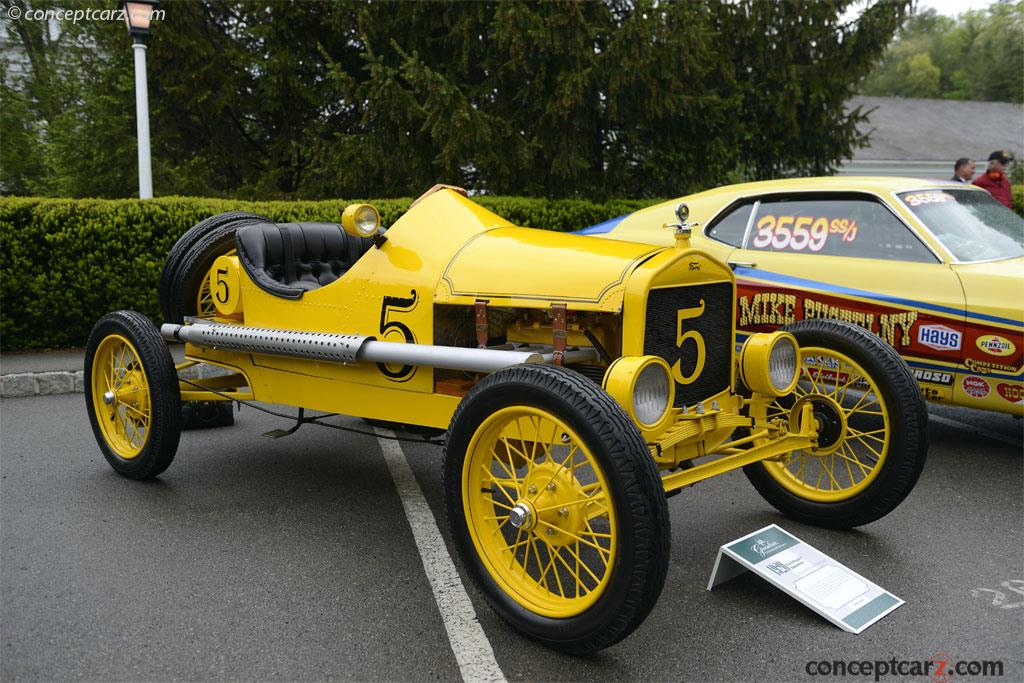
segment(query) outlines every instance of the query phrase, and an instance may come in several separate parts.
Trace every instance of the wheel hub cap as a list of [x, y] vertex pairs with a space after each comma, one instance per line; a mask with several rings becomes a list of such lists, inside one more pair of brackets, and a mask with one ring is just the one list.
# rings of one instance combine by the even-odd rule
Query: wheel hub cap
[[116, 399], [115, 394], [111, 391], [106, 391], [103, 395], [103, 400], [106, 405], [112, 405]]
[[803, 397], [795, 403], [790, 412], [790, 429], [796, 429], [798, 425], [798, 418], [805, 404], [811, 403], [814, 423], [818, 434], [816, 447], [809, 449], [813, 455], [826, 455], [837, 451], [847, 436], [847, 420], [844, 412], [832, 397], [819, 394], [812, 394]]
[[534, 517], [532, 512], [526, 503], [520, 502], [515, 505], [509, 512], [509, 521], [516, 529], [529, 529], [532, 525]]

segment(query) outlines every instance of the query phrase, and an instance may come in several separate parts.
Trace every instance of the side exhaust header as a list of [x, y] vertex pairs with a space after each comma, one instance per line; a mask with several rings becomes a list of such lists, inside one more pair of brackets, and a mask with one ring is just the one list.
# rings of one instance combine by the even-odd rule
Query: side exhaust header
[[347, 364], [374, 362], [409, 365], [488, 373], [513, 365], [545, 362], [545, 356], [535, 351], [467, 348], [380, 341], [365, 336], [293, 331], [267, 328], [256, 328], [204, 321], [186, 325], [166, 324], [161, 325], [161, 335], [168, 340], [184, 341], [197, 346], [259, 354], [285, 356]]

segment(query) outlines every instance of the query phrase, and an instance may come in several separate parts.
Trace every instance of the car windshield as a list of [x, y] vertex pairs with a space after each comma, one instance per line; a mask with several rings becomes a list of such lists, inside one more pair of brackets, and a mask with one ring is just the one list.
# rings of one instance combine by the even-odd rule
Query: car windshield
[[997, 202], [986, 192], [951, 188], [947, 189], [907, 192], [899, 195], [903, 201], [959, 261], [977, 261], [1009, 258], [1024, 255], [1024, 219]]

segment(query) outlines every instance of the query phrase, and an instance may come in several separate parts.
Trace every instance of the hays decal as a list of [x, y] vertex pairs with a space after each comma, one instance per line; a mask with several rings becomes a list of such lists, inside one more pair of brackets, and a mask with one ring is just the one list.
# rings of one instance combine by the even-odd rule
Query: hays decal
[[918, 327], [917, 339], [920, 344], [927, 347], [938, 350], [960, 350], [962, 343], [963, 333], [945, 325], [931, 325], [923, 324]]

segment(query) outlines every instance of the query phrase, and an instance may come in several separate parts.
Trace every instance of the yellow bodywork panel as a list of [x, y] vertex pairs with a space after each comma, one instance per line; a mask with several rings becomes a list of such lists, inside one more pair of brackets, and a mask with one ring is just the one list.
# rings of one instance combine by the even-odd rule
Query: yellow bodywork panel
[[491, 305], [532, 308], [549, 306], [553, 303], [567, 303], [575, 310], [616, 312], [621, 310], [626, 280], [634, 268], [662, 249], [652, 246], [521, 228], [506, 228], [488, 231], [473, 238], [455, 254], [443, 272], [436, 294], [436, 303], [472, 305], [476, 300], [485, 299]]

